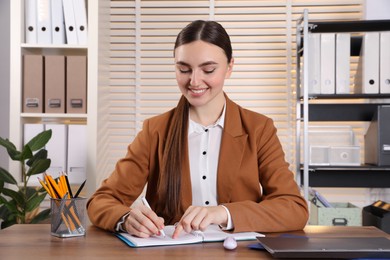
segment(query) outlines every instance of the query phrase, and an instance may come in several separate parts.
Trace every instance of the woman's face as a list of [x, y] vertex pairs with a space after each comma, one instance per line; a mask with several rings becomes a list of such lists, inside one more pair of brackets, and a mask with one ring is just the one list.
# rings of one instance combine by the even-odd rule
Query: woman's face
[[224, 80], [230, 77], [233, 64], [233, 58], [229, 64], [225, 53], [221, 48], [215, 45], [198, 40], [194, 42], [182, 45], [175, 49], [176, 80], [182, 93], [193, 107], [200, 107], [207, 106], [212, 108], [214, 103], [225, 99], [224, 98], [223, 91]]

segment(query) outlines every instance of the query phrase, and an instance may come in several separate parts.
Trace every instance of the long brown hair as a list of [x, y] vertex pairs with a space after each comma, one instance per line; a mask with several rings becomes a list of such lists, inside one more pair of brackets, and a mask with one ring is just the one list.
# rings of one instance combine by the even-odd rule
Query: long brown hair
[[[189, 109], [190, 105], [186, 98], [182, 96], [179, 101], [174, 113], [172, 121], [170, 124], [164, 149], [164, 153], [160, 179], [158, 184], [159, 196], [159, 200], [157, 205], [165, 205], [159, 210], [161, 215], [167, 223], [170, 223], [183, 212], [180, 205], [181, 199], [182, 163], [188, 154], [187, 145], [188, 125]], [[223, 27], [218, 23], [214, 21], [209, 21], [197, 20], [187, 25], [178, 35], [175, 44], [174, 49], [182, 45], [190, 43], [199, 40], [216, 45], [225, 51], [228, 63], [232, 60], [232, 49], [229, 36]]]

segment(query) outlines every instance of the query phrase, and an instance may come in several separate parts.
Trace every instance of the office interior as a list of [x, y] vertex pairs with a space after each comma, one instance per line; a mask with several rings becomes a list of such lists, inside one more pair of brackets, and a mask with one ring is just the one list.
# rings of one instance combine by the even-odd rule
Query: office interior
[[[213, 19], [222, 23], [231, 36], [236, 64], [231, 79], [227, 80], [225, 90], [231, 99], [247, 108], [271, 117], [275, 122], [288, 161], [296, 175], [296, 106], [296, 21], [302, 14], [304, 9], [308, 9], [311, 19], [327, 21], [338, 20], [389, 19], [390, 1], [374, 0], [308, 1], [304, 0], [278, 1], [147, 1], [140, 0], [134, 1], [103, 0], [92, 4], [88, 0], [88, 42], [82, 52], [88, 56], [88, 107], [84, 117], [47, 117], [43, 115], [28, 117], [21, 116], [21, 101], [15, 102], [15, 98], [21, 98], [13, 88], [20, 88], [20, 60], [20, 43], [15, 45], [15, 39], [23, 39], [23, 26], [15, 21], [12, 0], [0, 0], [0, 24], [5, 25], [0, 27], [0, 137], [18, 139], [17, 144], [23, 145], [23, 123], [79, 125], [86, 125], [86, 173], [87, 183], [86, 196], [90, 195], [113, 170], [116, 161], [125, 155], [127, 146], [140, 130], [144, 119], [164, 112], [175, 106], [180, 95], [175, 80], [172, 52], [175, 36], [184, 25], [195, 19]], [[390, 188], [317, 188], [319, 192], [330, 202], [347, 202], [361, 208], [378, 200], [390, 201]], [[370, 122], [341, 122], [337, 124], [352, 128], [359, 146], [364, 147], [364, 137]], [[0, 165], [18, 178], [17, 167], [9, 160], [5, 149], [0, 149]], [[355, 75], [359, 57], [353, 57], [351, 65], [351, 79]], [[330, 122], [322, 123], [318, 126], [336, 126]], [[364, 153], [359, 152], [360, 161], [364, 161]]]

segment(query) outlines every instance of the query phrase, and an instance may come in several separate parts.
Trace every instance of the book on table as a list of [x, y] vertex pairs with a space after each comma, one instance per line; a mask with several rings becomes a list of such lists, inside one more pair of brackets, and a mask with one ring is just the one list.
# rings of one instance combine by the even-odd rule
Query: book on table
[[159, 236], [152, 236], [148, 238], [141, 238], [133, 236], [127, 233], [116, 233], [115, 235], [124, 242], [131, 247], [140, 247], [161, 246], [191, 244], [207, 242], [220, 242], [225, 240], [228, 236], [234, 237], [237, 241], [246, 240], [256, 240], [257, 237], [264, 237], [264, 235], [260, 233], [254, 232], [247, 232], [231, 233], [223, 231], [219, 227], [215, 225], [211, 225], [204, 231], [194, 231], [190, 233], [182, 232], [177, 239], [171, 238], [175, 228], [173, 225], [165, 226], [164, 231], [166, 235], [165, 237]]

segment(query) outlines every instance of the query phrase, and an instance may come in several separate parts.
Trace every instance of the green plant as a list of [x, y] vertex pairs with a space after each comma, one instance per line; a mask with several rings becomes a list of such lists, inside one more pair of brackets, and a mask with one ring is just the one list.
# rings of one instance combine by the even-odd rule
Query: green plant
[[50, 139], [52, 135], [52, 130], [47, 130], [40, 133], [33, 138], [23, 147], [21, 151], [18, 151], [15, 145], [7, 139], [0, 138], [0, 145], [6, 148], [9, 156], [12, 160], [20, 162], [22, 179], [20, 183], [4, 168], [0, 167], [0, 221], [2, 218], [1, 228], [5, 228], [14, 224], [38, 223], [48, 218], [50, 214], [50, 209], [46, 209], [38, 213], [40, 205], [48, 193], [41, 187], [31, 187], [27, 185], [30, 178], [34, 175], [45, 172], [50, 166], [51, 160], [47, 158], [48, 153], [44, 148], [46, 144]]

